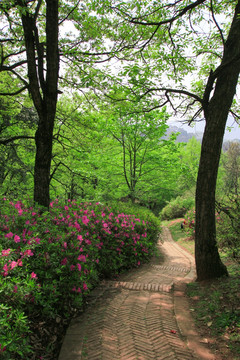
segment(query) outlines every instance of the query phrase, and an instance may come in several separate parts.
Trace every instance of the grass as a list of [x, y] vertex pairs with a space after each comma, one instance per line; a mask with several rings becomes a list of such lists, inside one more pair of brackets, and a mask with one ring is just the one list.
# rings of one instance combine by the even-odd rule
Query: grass
[[[189, 298], [191, 309], [200, 333], [205, 338], [213, 338], [212, 345], [215, 351], [219, 352], [222, 360], [236, 360], [240, 358], [240, 304], [239, 300], [240, 296], [240, 270], [239, 265], [226, 258], [225, 254], [221, 254], [223, 262], [227, 265], [229, 273], [229, 277], [209, 281], [189, 283], [187, 290], [187, 295]], [[188, 238], [186, 233], [180, 228], [181, 219], [175, 219], [177, 220], [165, 222], [163, 226], [168, 226], [171, 232], [173, 239], [181, 246], [193, 254], [194, 252], [194, 241]]]

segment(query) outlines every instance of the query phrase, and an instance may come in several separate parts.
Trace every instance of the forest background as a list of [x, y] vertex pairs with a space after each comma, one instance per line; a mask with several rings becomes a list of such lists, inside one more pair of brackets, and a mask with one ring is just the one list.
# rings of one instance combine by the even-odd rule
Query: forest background
[[[22, 339], [11, 339], [7, 331], [18, 334], [18, 330], [9, 329], [8, 316], [20, 316], [25, 327], [24, 313], [41, 306], [50, 318], [64, 310], [70, 300], [81, 305], [81, 296], [96, 280], [98, 276], [108, 272], [106, 258], [112, 257], [111, 270], [116, 271], [123, 267], [138, 266], [152, 254], [159, 228], [157, 220], [145, 208], [164, 219], [184, 216], [189, 209], [192, 215], [186, 217], [195, 239], [195, 255], [198, 281], [229, 275], [219, 255], [218, 246], [228, 252], [235, 261], [239, 261], [239, 175], [240, 149], [239, 142], [228, 143], [223, 149], [223, 138], [229, 116], [239, 123], [238, 82], [240, 67], [240, 1], [188, 0], [169, 1], [63, 0], [2, 0], [0, 4], [0, 60], [0, 150], [1, 246], [2, 288], [9, 297], [2, 307], [6, 337], [3, 343], [11, 357], [21, 342], [20, 351], [25, 347]], [[178, 133], [167, 134], [169, 121], [176, 117], [191, 125], [201, 120], [205, 125], [202, 142], [193, 137], [186, 143], [177, 141]], [[124, 208], [124, 203], [129, 201], [121, 220], [127, 229], [124, 233], [120, 232], [119, 217], [108, 208], [109, 204], [117, 211]], [[11, 312], [13, 301], [18, 301], [22, 312]], [[54, 294], [64, 290], [64, 302], [60, 303]], [[121, 249], [116, 239], [119, 235], [124, 238]], [[86, 238], [84, 248], [78, 246], [83, 240], [83, 233]], [[81, 218], [81, 227], [72, 217]], [[89, 238], [90, 223], [95, 229]], [[105, 238], [105, 247], [96, 241]], [[83, 251], [77, 259], [75, 249]], [[111, 232], [115, 226], [117, 233], [115, 238]], [[72, 237], [70, 227], [77, 227]], [[129, 235], [136, 225], [137, 233]], [[48, 239], [50, 228], [54, 238]], [[82, 204], [92, 202], [88, 209]], [[71, 274], [72, 283], [65, 281]], [[64, 251], [67, 255], [58, 262]], [[50, 299], [46, 308], [46, 299]]]

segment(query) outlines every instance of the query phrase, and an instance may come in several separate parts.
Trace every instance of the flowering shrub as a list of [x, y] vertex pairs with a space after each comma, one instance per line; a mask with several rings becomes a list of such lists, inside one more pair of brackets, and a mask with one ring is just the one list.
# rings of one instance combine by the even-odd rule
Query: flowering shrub
[[[30, 330], [28, 318], [36, 314], [52, 319], [59, 315], [70, 317], [72, 307], [81, 308], [84, 298], [97, 283], [100, 277], [112, 276], [124, 269], [137, 266], [149, 259], [154, 252], [158, 227], [151, 222], [123, 213], [113, 213], [111, 208], [98, 204], [84, 203], [78, 204], [74, 201], [69, 201], [67, 205], [62, 205], [56, 200], [51, 203], [49, 212], [43, 209], [27, 206], [20, 201], [10, 202], [5, 199], [1, 201], [0, 224], [0, 262], [1, 284], [0, 301], [5, 312], [2, 318], [1, 329], [3, 333], [0, 338], [0, 355], [4, 352], [5, 358], [27, 358], [31, 350], [28, 334]], [[22, 322], [22, 328], [16, 331], [21, 337], [9, 337], [9, 329], [15, 332], [16, 318], [21, 315], [21, 321], [18, 321], [18, 327]], [[11, 315], [11, 325], [8, 315], [10, 309], [16, 309], [16, 316]]]

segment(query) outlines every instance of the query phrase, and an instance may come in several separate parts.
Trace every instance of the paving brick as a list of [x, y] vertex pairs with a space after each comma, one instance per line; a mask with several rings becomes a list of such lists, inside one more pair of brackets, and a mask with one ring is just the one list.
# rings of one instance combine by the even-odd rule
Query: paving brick
[[[175, 281], [184, 280], [185, 276], [194, 277], [194, 263], [192, 257], [174, 243], [169, 234], [168, 229], [164, 229], [158, 245], [161, 252], [165, 252], [164, 263], [157, 263], [155, 258], [150, 264], [146, 264], [121, 276], [118, 281], [102, 281], [98, 288], [94, 289], [89, 298], [89, 304], [84, 313], [72, 321], [67, 331], [58, 360], [171, 360], [180, 360], [199, 359], [192, 350], [188, 348], [187, 343], [179, 330], [174, 311], [173, 285]], [[207, 360], [211, 358], [205, 357], [201, 359]]]

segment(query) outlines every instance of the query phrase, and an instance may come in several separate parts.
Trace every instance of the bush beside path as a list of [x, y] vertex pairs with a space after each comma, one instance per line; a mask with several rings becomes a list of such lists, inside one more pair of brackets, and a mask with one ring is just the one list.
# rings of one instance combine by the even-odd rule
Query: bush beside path
[[10, 201], [4, 198], [1, 202], [0, 219], [0, 304], [1, 316], [0, 355], [6, 359], [54, 359], [56, 351], [62, 336], [71, 318], [84, 308], [87, 296], [94, 287], [104, 278], [113, 277], [125, 270], [138, 267], [144, 262], [148, 262], [154, 253], [160, 228], [158, 219], [150, 212], [139, 209], [127, 209], [125, 204], [126, 213], [122, 212], [119, 205], [118, 210], [98, 203], [78, 203], [72, 200], [63, 205], [57, 200], [51, 202], [49, 211], [29, 205], [21, 201]]

